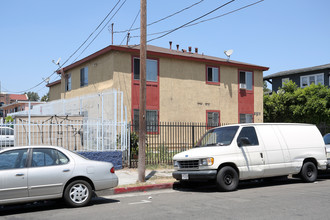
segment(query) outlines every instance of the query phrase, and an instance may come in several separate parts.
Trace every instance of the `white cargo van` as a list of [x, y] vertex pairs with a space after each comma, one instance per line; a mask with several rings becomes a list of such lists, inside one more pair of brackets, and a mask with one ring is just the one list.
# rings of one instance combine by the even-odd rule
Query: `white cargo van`
[[219, 191], [231, 191], [236, 190], [239, 180], [253, 179], [280, 176], [286, 176], [290, 174], [297, 174], [306, 182], [313, 182], [317, 179], [318, 170], [325, 170], [327, 165], [327, 161], [324, 142], [320, 133], [316, 126], [307, 124], [264, 123], [262, 124], [250, 124], [241, 124], [219, 127], [209, 130], [201, 139], [193, 149], [177, 154], [173, 157], [174, 167], [173, 177], [178, 180], [183, 181], [206, 180], [215, 180]]

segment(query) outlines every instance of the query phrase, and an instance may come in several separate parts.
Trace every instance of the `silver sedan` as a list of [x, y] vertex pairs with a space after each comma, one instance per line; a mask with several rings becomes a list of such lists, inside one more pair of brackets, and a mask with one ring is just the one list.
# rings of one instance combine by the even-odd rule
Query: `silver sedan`
[[60, 147], [48, 146], [27, 146], [25, 147], [12, 147], [0, 151], [0, 205], [24, 202], [29, 202], [52, 199], [63, 198], [68, 205], [74, 207], [80, 207], [88, 204], [92, 197], [93, 191], [103, 190], [118, 186], [118, 177], [116, 176], [114, 167], [112, 163], [102, 162], [89, 160], [73, 152]]

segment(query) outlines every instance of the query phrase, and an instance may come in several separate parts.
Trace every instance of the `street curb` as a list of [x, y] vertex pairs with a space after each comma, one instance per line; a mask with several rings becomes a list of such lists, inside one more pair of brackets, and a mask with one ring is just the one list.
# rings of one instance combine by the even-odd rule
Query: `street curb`
[[150, 191], [148, 190], [164, 189], [171, 188], [173, 187], [173, 183], [165, 183], [161, 184], [156, 184], [140, 186], [133, 187], [129, 187], [115, 188], [113, 192], [113, 194], [119, 194], [133, 192]]

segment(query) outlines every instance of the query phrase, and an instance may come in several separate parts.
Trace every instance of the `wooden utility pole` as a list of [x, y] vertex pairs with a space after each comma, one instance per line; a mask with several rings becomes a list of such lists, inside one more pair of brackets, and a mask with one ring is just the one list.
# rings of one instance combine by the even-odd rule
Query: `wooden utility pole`
[[141, 12], [140, 17], [140, 70], [140, 89], [139, 112], [139, 143], [138, 166], [138, 181], [145, 182], [145, 157], [146, 157], [145, 153], [146, 131], [146, 55], [147, 57], [146, 50], [146, 0], [140, 0], [140, 8]]

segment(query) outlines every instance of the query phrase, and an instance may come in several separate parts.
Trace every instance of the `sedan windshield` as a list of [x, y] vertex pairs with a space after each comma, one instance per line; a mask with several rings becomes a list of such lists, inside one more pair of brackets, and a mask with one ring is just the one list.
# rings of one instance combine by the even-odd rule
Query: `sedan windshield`
[[230, 127], [224, 127], [213, 129], [209, 131], [201, 138], [196, 147], [216, 146], [225, 146], [230, 145], [238, 129], [238, 126], [232, 126]]

